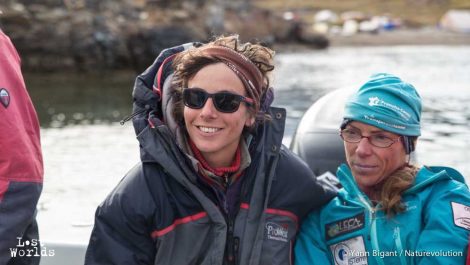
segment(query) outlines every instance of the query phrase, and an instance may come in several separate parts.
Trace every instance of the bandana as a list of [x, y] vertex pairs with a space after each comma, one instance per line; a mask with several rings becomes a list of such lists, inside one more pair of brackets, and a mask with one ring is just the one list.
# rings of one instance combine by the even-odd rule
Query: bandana
[[254, 106], [257, 113], [260, 110], [261, 100], [263, 96], [265, 88], [263, 81], [263, 77], [261, 72], [255, 64], [249, 59], [243, 55], [236, 51], [230, 48], [222, 46], [212, 46], [208, 47], [204, 47], [200, 49], [202, 53], [213, 57], [221, 60], [225, 64], [239, 77], [248, 93], [249, 97], [254, 100]]

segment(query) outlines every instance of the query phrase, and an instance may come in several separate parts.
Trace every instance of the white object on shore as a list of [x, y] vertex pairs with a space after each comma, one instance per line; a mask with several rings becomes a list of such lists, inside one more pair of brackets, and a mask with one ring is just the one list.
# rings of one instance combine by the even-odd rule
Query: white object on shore
[[359, 28], [359, 23], [355, 20], [348, 20], [344, 22], [342, 30], [342, 35], [346, 36], [350, 36], [354, 35], [358, 32]]
[[318, 23], [322, 23], [333, 24], [338, 22], [339, 18], [337, 14], [331, 10], [325, 9], [326, 10], [321, 10], [316, 13], [314, 17], [315, 22]]
[[448, 10], [443, 16], [440, 20], [440, 25], [443, 29], [457, 32], [470, 33], [470, 10]]

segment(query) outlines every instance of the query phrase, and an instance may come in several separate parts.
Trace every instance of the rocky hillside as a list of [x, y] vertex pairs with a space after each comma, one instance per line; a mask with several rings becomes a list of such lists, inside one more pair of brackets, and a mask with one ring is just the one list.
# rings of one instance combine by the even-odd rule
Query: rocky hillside
[[[149, 65], [162, 49], [190, 41], [206, 41], [215, 35], [231, 33], [238, 33], [244, 41], [259, 41], [268, 45], [289, 44], [285, 47], [324, 48], [331, 43], [335, 46], [339, 43], [352, 44], [374, 43], [379, 39], [368, 35], [344, 38], [339, 35], [326, 37], [318, 33], [318, 27], [313, 27], [315, 14], [319, 11], [328, 9], [339, 14], [351, 11], [359, 11], [365, 19], [371, 16], [384, 15], [398, 19], [399, 24], [411, 28], [434, 25], [446, 10], [456, 8], [470, 8], [470, 2], [466, 0], [398, 0], [381, 1], [373, 0], [338, 0], [326, 1], [280, 0], [239, 0], [235, 1], [217, 0], [1, 0], [0, 5], [0, 28], [10, 36], [20, 52], [23, 59], [23, 68], [31, 71], [47, 71], [68, 70], [88, 71], [122, 69], [134, 69], [139, 72]], [[387, 36], [399, 38], [393, 42], [400, 43], [407, 35], [387, 34]], [[458, 39], [457, 43], [466, 43], [467, 39], [460, 40], [462, 36], [443, 36], [448, 39]], [[422, 38], [426, 42], [430, 38]]]
[[23, 66], [26, 70], [41, 71], [72, 70], [89, 71], [130, 68], [140, 71], [150, 64], [163, 48], [191, 41], [205, 41], [211, 37], [223, 33], [239, 33], [244, 41], [260, 41], [269, 45], [280, 42], [303, 42], [313, 47], [326, 47], [329, 41], [323, 36], [304, 36], [299, 33], [299, 24], [283, 19], [270, 10], [254, 7], [247, 1], [236, 1], [237, 4], [225, 5], [223, 9], [218, 5], [218, 1], [188, 0], [184, 1], [168, 0], [7, 0], [0, 2], [0, 26], [11, 38], [20, 52], [23, 59]]

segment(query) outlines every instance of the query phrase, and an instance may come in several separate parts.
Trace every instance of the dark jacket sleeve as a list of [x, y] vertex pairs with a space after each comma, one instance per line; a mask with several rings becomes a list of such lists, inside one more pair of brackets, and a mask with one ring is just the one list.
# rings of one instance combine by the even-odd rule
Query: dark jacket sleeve
[[95, 222], [86, 254], [85, 260], [85, 264], [93, 265], [98, 264], [152, 264], [155, 257], [156, 247], [151, 237], [151, 230], [155, 208], [155, 204], [148, 189], [145, 179], [143, 175], [142, 166], [138, 165], [131, 170], [98, 208], [95, 215]]
[[280, 154], [280, 158], [276, 170], [276, 176], [274, 181], [282, 183], [282, 185], [274, 185], [272, 191], [273, 197], [272, 195], [273, 204], [282, 205], [287, 201], [292, 205], [285, 205], [286, 208], [293, 209], [295, 214], [299, 217], [301, 222], [305, 218], [308, 213], [319, 208], [336, 196], [337, 193], [320, 185], [315, 176], [306, 163], [285, 147], [283, 147]]
[[12, 258], [11, 249], [17, 248], [18, 240], [24, 241], [33, 239], [38, 240], [35, 218], [36, 206], [42, 189], [43, 173], [43, 164], [40, 143], [39, 124], [36, 113], [26, 88], [21, 71], [19, 55], [8, 37], [0, 29], [0, 264], [6, 264], [13, 260], [18, 264], [24, 263], [37, 265], [40, 259], [31, 257]]

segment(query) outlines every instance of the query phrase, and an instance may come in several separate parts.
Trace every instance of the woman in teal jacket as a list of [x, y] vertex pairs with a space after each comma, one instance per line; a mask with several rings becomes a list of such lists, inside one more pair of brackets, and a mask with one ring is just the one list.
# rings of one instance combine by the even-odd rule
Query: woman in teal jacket
[[470, 225], [470, 194], [462, 175], [454, 169], [446, 167], [417, 167], [409, 163], [411, 153], [414, 149], [420, 130], [421, 99], [414, 87], [395, 76], [387, 74], [379, 74], [374, 76], [349, 99], [345, 106], [344, 120], [341, 126], [341, 136], [344, 141], [348, 166], [342, 164], [336, 173], [343, 187], [336, 198], [319, 210], [310, 214], [303, 224], [295, 248], [296, 264], [339, 264], [378, 264], [382, 265], [403, 264], [465, 264]]

